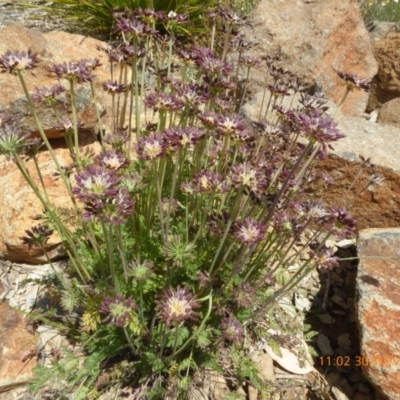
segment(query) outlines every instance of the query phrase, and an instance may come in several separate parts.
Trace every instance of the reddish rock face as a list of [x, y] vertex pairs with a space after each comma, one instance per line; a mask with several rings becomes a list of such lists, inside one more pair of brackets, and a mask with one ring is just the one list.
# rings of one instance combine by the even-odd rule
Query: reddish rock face
[[24, 322], [21, 314], [14, 310], [4, 301], [0, 306], [0, 386], [14, 385], [25, 382], [34, 376], [32, 370], [36, 365], [36, 357], [29, 358], [27, 355], [30, 350], [35, 350], [38, 343], [38, 337], [32, 335], [24, 329]]
[[[279, 55], [282, 59], [282, 66], [319, 84], [329, 99], [339, 103], [346, 90], [344, 84], [337, 75], [335, 69], [344, 72], [353, 73], [363, 78], [372, 79], [377, 70], [377, 65], [373, 55], [371, 43], [359, 9], [358, 2], [350, 0], [297, 1], [275, 0], [277, 1], [261, 0], [253, 11], [254, 26], [245, 30], [248, 38], [259, 44], [252, 51], [254, 56]], [[342, 111], [352, 115], [363, 115], [368, 99], [368, 93], [361, 91], [353, 91], [348, 97]], [[265, 79], [265, 70], [252, 71], [253, 80], [258, 90]]]
[[393, 229], [368, 229], [360, 232], [358, 240], [358, 252], [360, 259], [357, 280], [358, 306], [358, 321], [361, 339], [361, 354], [364, 358], [365, 364], [364, 371], [371, 383], [379, 389], [391, 400], [398, 400], [400, 391], [400, 348], [399, 344], [400, 328], [400, 228]]

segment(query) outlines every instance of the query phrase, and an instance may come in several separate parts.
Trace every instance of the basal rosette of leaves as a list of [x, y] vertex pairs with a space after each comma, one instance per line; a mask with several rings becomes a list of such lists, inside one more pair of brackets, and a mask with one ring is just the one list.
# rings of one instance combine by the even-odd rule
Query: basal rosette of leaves
[[[187, 22], [187, 14], [154, 12], [150, 10], [120, 11], [114, 13], [122, 39], [102, 49], [108, 54], [112, 74], [102, 87], [113, 99], [111, 133], [100, 133], [102, 150], [98, 155], [83, 153], [79, 145], [79, 124], [75, 107], [75, 90], [80, 85], [89, 85], [95, 96], [94, 79], [99, 60], [78, 60], [49, 66], [49, 71], [69, 85], [37, 89], [36, 93], [27, 93], [23, 71], [37, 67], [40, 58], [31, 52], [8, 52], [0, 57], [0, 68], [21, 81], [43, 142], [71, 198], [71, 213], [77, 221], [73, 230], [52, 205], [43, 180], [36, 186], [26, 168], [26, 158], [33, 158], [37, 166], [38, 140], [33, 141], [19, 129], [16, 119], [5, 114], [0, 117], [0, 152], [14, 161], [42, 203], [47, 220], [29, 230], [23, 241], [46, 252], [46, 242], [54, 230], [59, 233], [70, 259], [71, 273], [68, 277], [54, 271], [54, 279], [47, 280], [50, 289], [58, 291], [64, 315], [60, 322], [60, 310], [30, 316], [38, 323], [52, 323], [82, 348], [79, 354], [63, 348], [48, 368], [41, 368], [31, 388], [36, 393], [48, 384], [54, 392], [65, 394], [74, 393], [75, 398], [94, 398], [111, 387], [129, 387], [138, 398], [162, 398], [167, 389], [177, 398], [189, 390], [191, 377], [201, 368], [208, 366], [218, 368], [219, 352], [231, 346], [241, 350], [247, 329], [255, 324], [259, 316], [268, 312], [285, 293], [294, 287], [315, 267], [328, 271], [337, 265], [337, 259], [325, 243], [330, 234], [344, 239], [353, 233], [355, 223], [344, 207], [325, 208], [322, 199], [312, 199], [306, 190], [310, 182], [327, 190], [329, 179], [314, 172], [314, 163], [326, 156], [331, 143], [343, 137], [332, 118], [327, 115], [324, 101], [302, 93], [298, 108], [286, 109], [281, 106], [282, 96], [292, 96], [303, 89], [301, 79], [279, 67], [277, 58], [254, 59], [245, 53], [253, 44], [238, 34], [237, 28], [248, 22], [242, 16], [220, 6], [209, 13], [213, 24], [209, 47], [186, 47], [176, 39], [175, 32]], [[35, 102], [46, 102], [51, 108], [65, 89], [70, 92], [72, 120], [61, 122], [73, 161], [69, 168], [61, 168], [35, 112]], [[262, 63], [269, 67], [268, 94], [258, 121], [251, 121], [239, 113], [246, 91], [238, 92], [239, 71], [246, 76]], [[263, 388], [253, 369], [232, 378], [235, 385], [250, 377], [258, 388]], [[341, 74], [351, 83], [351, 90], [366, 82]], [[160, 35], [154, 28], [160, 22], [166, 27], [168, 35]], [[295, 273], [288, 273], [294, 262], [303, 262]], [[304, 241], [304, 233], [312, 227], [312, 234]]]

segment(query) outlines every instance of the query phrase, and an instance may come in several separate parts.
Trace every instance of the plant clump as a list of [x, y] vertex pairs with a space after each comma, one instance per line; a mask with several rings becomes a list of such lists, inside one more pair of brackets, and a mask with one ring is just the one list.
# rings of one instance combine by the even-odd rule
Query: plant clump
[[[46, 252], [46, 242], [54, 230], [58, 233], [67, 252], [72, 272], [67, 278], [59, 274], [48, 284], [56, 286], [67, 321], [74, 314], [74, 324], [65, 324], [63, 331], [72, 342], [80, 344], [82, 351], [78, 354], [66, 349], [47, 367], [38, 367], [38, 374], [30, 389], [36, 393], [47, 384], [59, 394], [93, 399], [113, 387], [130, 387], [141, 398], [160, 398], [171, 384], [178, 398], [189, 391], [191, 377], [201, 368], [218, 368], [220, 352], [230, 347], [240, 353], [248, 329], [256, 326], [258, 317], [269, 312], [284, 294], [291, 290], [314, 268], [327, 272], [337, 265], [337, 259], [326, 243], [331, 234], [343, 239], [354, 234], [355, 222], [344, 207], [326, 208], [321, 199], [312, 199], [306, 189], [310, 183], [327, 187], [326, 177], [316, 174], [314, 166], [343, 135], [329, 115], [324, 101], [302, 93], [298, 107], [285, 108], [282, 104], [283, 97], [297, 94], [303, 87], [300, 78], [278, 66], [278, 59], [271, 57], [260, 61], [244, 54], [253, 45], [238, 34], [238, 27], [247, 22], [245, 18], [221, 6], [212, 10], [213, 30], [223, 32], [220, 36], [211, 35], [209, 47], [190, 47], [175, 35], [187, 22], [187, 14], [120, 10], [114, 13], [120, 38], [103, 49], [109, 57], [111, 76], [101, 87], [112, 97], [112, 127], [100, 132], [102, 152], [98, 155], [84, 154], [79, 145], [79, 122], [76, 117], [75, 92], [78, 85], [89, 85], [95, 97], [95, 70], [100, 64], [98, 60], [81, 60], [49, 66], [56, 79], [67, 79], [68, 87], [38, 88], [34, 94], [27, 93], [23, 72], [40, 62], [32, 52], [8, 52], [0, 58], [0, 68], [19, 77], [42, 139], [71, 198], [71, 210], [78, 222], [75, 230], [66, 225], [58, 210], [52, 205], [43, 180], [36, 184], [28, 172], [24, 156], [28, 153], [37, 163], [37, 153], [28, 152], [32, 145], [11, 117], [0, 116], [0, 152], [12, 158], [42, 203], [47, 224], [32, 228], [22, 240], [28, 246], [38, 245]], [[73, 160], [69, 168], [61, 168], [35, 112], [35, 102], [46, 101], [51, 108], [64, 90], [70, 92], [72, 117], [65, 137]], [[246, 76], [263, 62], [269, 69], [269, 98], [256, 121], [249, 120], [241, 111], [246, 91], [238, 91], [240, 73]], [[239, 386], [249, 378], [262, 391], [263, 383], [255, 378], [255, 367], [248, 361], [246, 373], [237, 362], [231, 372], [233, 385]], [[60, 309], [45, 316], [31, 315], [41, 321], [56, 322]], [[235, 64], [230, 57], [230, 50], [241, 53]], [[164, 22], [167, 34], [157, 31], [158, 22]]]

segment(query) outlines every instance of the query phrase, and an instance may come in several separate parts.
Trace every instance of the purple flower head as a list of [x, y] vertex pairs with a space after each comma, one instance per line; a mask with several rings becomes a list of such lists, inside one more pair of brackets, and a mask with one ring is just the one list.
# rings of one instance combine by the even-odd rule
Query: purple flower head
[[181, 182], [180, 188], [184, 195], [190, 195], [197, 194], [199, 191], [197, 187], [196, 188], [193, 182], [183, 182], [182, 184]]
[[246, 21], [247, 17], [244, 16], [236, 13], [232, 10], [230, 8], [226, 8], [220, 5], [219, 5], [217, 10], [216, 12], [219, 17], [224, 21], [230, 25], [237, 26], [242, 26], [248, 24]]
[[233, 293], [233, 297], [238, 307], [243, 308], [248, 308], [254, 305], [257, 296], [256, 291], [256, 289], [247, 282], [242, 282], [239, 286]]
[[188, 15], [187, 13], [179, 14], [173, 11], [171, 11], [166, 15], [164, 20], [168, 23], [169, 22], [173, 22], [184, 23], [188, 22]]
[[239, 63], [245, 67], [247, 68], [260, 67], [261, 65], [261, 59], [257, 58], [259, 57], [254, 57], [246, 55], [242, 55], [239, 59]]
[[[61, 119], [57, 125], [60, 129], [64, 129], [65, 136], [66, 135], [70, 134], [72, 135], [74, 131], [74, 123], [73, 119]], [[80, 121], [77, 122], [77, 127], [78, 129], [82, 127], [83, 127], [83, 123]]]
[[305, 113], [298, 113], [296, 117], [299, 129], [304, 133], [310, 138], [320, 143], [325, 147], [329, 143], [338, 140], [346, 136], [337, 129], [337, 123], [331, 118], [327, 116], [323, 115], [323, 112], [317, 109], [313, 109]]
[[202, 68], [207, 75], [213, 76], [220, 75], [227, 76], [233, 74], [233, 66], [229, 63], [220, 59], [214, 55], [208, 55], [200, 57], [196, 60], [198, 65], [198, 66]]
[[145, 36], [152, 35], [158, 33], [142, 22], [137, 19], [121, 17], [117, 19], [116, 28], [123, 33], [128, 34], [137, 39], [141, 38]]
[[370, 89], [371, 82], [367, 80], [369, 79], [364, 78], [360, 78], [356, 75], [352, 73], [346, 73], [338, 71], [336, 71], [336, 72], [340, 78], [346, 82], [347, 87], [351, 90], [356, 89], [360, 89], [366, 91], [367, 93]]
[[157, 133], [152, 135], [140, 137], [136, 146], [136, 152], [139, 159], [148, 160], [153, 160], [164, 156], [166, 148], [165, 139], [161, 134]]
[[31, 95], [31, 98], [33, 102], [38, 103], [46, 103], [49, 105], [51, 105], [55, 103], [57, 99], [57, 96], [64, 92], [65, 92], [65, 87], [59, 84], [55, 84], [50, 88], [48, 88], [44, 86], [40, 87], [36, 87], [36, 92]]
[[197, 55], [192, 52], [186, 51], [185, 49], [179, 48], [175, 50], [176, 55], [179, 57], [180, 61], [184, 64], [192, 67], [195, 64], [196, 56]]
[[173, 323], [179, 324], [189, 320], [195, 320], [198, 318], [199, 314], [193, 310], [200, 308], [200, 304], [190, 292], [188, 285], [182, 288], [179, 285], [177, 289], [170, 288], [168, 291], [163, 294], [160, 300], [156, 302], [158, 310], [159, 310], [161, 319], [169, 325]]
[[179, 97], [183, 102], [185, 106], [190, 107], [190, 109], [195, 108], [202, 104], [204, 104], [209, 100], [209, 96], [206, 92], [206, 88], [197, 84], [191, 84], [186, 84], [180, 87], [176, 87], [176, 91]]
[[118, 151], [114, 150], [106, 150], [108, 151], [103, 151], [101, 154], [96, 157], [95, 161], [99, 162], [99, 164], [105, 166], [107, 169], [112, 170], [116, 170], [127, 167], [129, 165], [129, 161], [124, 154]]
[[184, 109], [184, 102], [175, 94], [168, 93], [162, 92], [154, 93], [154, 92], [147, 95], [144, 102], [147, 107], [151, 108], [155, 111], [176, 111]]
[[133, 212], [135, 202], [131, 197], [126, 187], [121, 187], [113, 194], [103, 199], [93, 198], [88, 198], [85, 202], [85, 210], [82, 214], [83, 219], [87, 222], [97, 218], [104, 220], [113, 225], [118, 225], [126, 223], [127, 219]]
[[341, 207], [332, 207], [326, 218], [328, 223], [328, 229], [331, 233], [335, 235], [340, 239], [344, 239], [350, 237], [354, 233], [356, 226], [356, 220], [349, 214], [345, 208]]
[[83, 68], [93, 71], [102, 65], [99, 59], [98, 58], [94, 58], [92, 59], [82, 59], [78, 61], [78, 64]]
[[108, 59], [110, 63], [115, 63], [113, 62], [120, 64], [126, 63], [127, 59], [127, 58], [124, 53], [120, 50], [119, 46], [114, 45], [108, 48], [103, 48], [99, 47], [98, 49], [105, 52], [108, 56]]
[[215, 104], [215, 109], [219, 112], [223, 114], [233, 114], [235, 107], [235, 105], [233, 101], [232, 103], [232, 99], [227, 99], [217, 98]]
[[38, 54], [34, 54], [29, 47], [28, 51], [13, 51], [7, 50], [0, 58], [0, 68], [4, 74], [5, 72], [18, 75], [18, 72], [22, 72], [29, 69], [33, 69], [37, 66], [40, 61]]
[[236, 36], [230, 41], [230, 44], [231, 48], [238, 50], [240, 53], [244, 51], [249, 50], [253, 47], [258, 44], [258, 43], [250, 41], [247, 40], [244, 34], [240, 34]]
[[221, 174], [215, 172], [203, 170], [194, 177], [194, 183], [197, 187], [199, 192], [208, 193], [226, 193], [230, 190], [230, 186], [223, 178]]
[[100, 312], [107, 315], [101, 322], [108, 322], [109, 326], [115, 326], [124, 328], [128, 326], [131, 321], [135, 320], [135, 310], [137, 310], [137, 306], [134, 301], [132, 297], [127, 298], [121, 294], [116, 294], [114, 298], [106, 296], [104, 296], [103, 301], [101, 305]]
[[270, 92], [275, 96], [282, 96], [289, 95], [289, 88], [281, 84], [276, 83], [276, 84], [267, 86]]
[[211, 111], [206, 111], [206, 112], [199, 114], [199, 116], [198, 117], [203, 124], [204, 127], [209, 129], [218, 127], [218, 122], [222, 117], [222, 115], [218, 113]]
[[264, 191], [266, 187], [266, 183], [263, 172], [259, 169], [254, 167], [249, 163], [245, 162], [232, 167], [229, 174], [231, 180], [235, 187], [238, 188], [244, 186], [250, 190], [255, 193], [260, 193]]
[[185, 146], [198, 144], [200, 140], [204, 135], [203, 131], [197, 128], [192, 127], [188, 127], [183, 129], [178, 127], [173, 127], [175, 128], [166, 129], [163, 133], [166, 148], [174, 152]]
[[209, 86], [210, 92], [214, 95], [223, 93], [234, 88], [234, 83], [230, 80], [227, 78], [223, 76], [218, 76], [212, 77], [208, 75], [204, 75], [206, 76], [203, 76], [203, 80], [204, 84]]
[[234, 114], [235, 115], [225, 115], [217, 114], [217, 129], [221, 134], [234, 136], [239, 134], [240, 131], [245, 131], [247, 127], [246, 123], [244, 119], [238, 115]]
[[233, 343], [242, 343], [244, 338], [244, 327], [234, 316], [230, 314], [229, 317], [224, 317], [221, 323], [222, 333], [225, 339]]
[[155, 22], [159, 21], [163, 21], [165, 18], [165, 13], [162, 11], [157, 11], [150, 9], [143, 9], [139, 7], [140, 8], [135, 8], [133, 11], [133, 15], [135, 16], [143, 22], [150, 26], [154, 24]]
[[47, 69], [56, 75], [60, 79], [66, 79], [70, 81], [75, 81], [79, 83], [93, 81], [94, 76], [89, 68], [87, 68], [85, 64], [80, 62], [73, 62], [69, 61], [71, 62], [66, 62], [55, 64]]
[[334, 249], [314, 242], [310, 246], [311, 252], [309, 252], [310, 257], [314, 260], [321, 271], [325, 272], [329, 272], [333, 270], [333, 268], [339, 266], [339, 258], [333, 254], [335, 254]]
[[238, 222], [236, 225], [236, 237], [244, 244], [249, 245], [261, 242], [265, 237], [266, 227], [260, 223], [256, 220], [251, 218], [246, 218], [244, 222]]
[[31, 230], [25, 230], [27, 236], [20, 238], [24, 244], [28, 245], [29, 249], [33, 247], [41, 247], [45, 245], [54, 231], [50, 229], [45, 225], [39, 224], [39, 225], [32, 227]]
[[126, 85], [122, 84], [118, 84], [118, 82], [116, 81], [108, 80], [102, 84], [104, 90], [110, 94], [113, 95], [126, 92], [128, 90], [127, 89]]
[[299, 102], [306, 110], [318, 109], [322, 112], [326, 112], [329, 108], [330, 107], [326, 105], [327, 103], [328, 102], [320, 98], [313, 96], [311, 96], [305, 93], [301, 93], [300, 97]]
[[312, 200], [305, 205], [306, 212], [309, 219], [319, 222], [323, 220], [327, 215], [328, 213], [325, 208], [322, 201]]
[[76, 195], [79, 200], [85, 201], [93, 199], [101, 199], [110, 196], [115, 196], [118, 191], [117, 186], [120, 181], [120, 178], [116, 176], [114, 171], [107, 170], [104, 166], [99, 166], [101, 167], [91, 165], [85, 169], [76, 173], [75, 178], [77, 186], [72, 189], [74, 194]]
[[120, 50], [123, 54], [125, 58], [125, 63], [132, 63], [135, 61], [135, 57], [137, 59], [143, 58], [146, 54], [146, 49], [142, 46], [140, 46], [140, 45], [136, 47], [130, 44], [126, 43], [125, 43], [120, 46]]

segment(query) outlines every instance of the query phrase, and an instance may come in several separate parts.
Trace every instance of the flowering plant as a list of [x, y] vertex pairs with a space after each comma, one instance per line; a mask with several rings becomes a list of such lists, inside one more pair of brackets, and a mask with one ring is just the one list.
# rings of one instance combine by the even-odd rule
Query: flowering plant
[[[61, 303], [67, 315], [75, 315], [76, 323], [68, 333], [81, 343], [86, 356], [83, 367], [87, 375], [77, 374], [75, 370], [61, 380], [63, 395], [69, 391], [91, 398], [108, 389], [118, 374], [119, 385], [132, 387], [138, 397], [156, 398], [161, 390], [186, 391], [190, 386], [190, 376], [201, 366], [215, 364], [219, 350], [227, 346], [242, 346], [247, 328], [255, 324], [259, 315], [268, 312], [287, 291], [293, 288], [315, 267], [327, 272], [337, 265], [337, 259], [325, 242], [332, 233], [342, 239], [353, 234], [355, 222], [343, 207], [325, 208], [322, 202], [311, 198], [305, 189], [310, 181], [326, 184], [313, 170], [314, 163], [325, 156], [331, 143], [343, 137], [334, 120], [327, 115], [324, 102], [302, 93], [298, 108], [285, 109], [282, 105], [283, 96], [297, 93], [302, 86], [294, 75], [277, 67], [269, 58], [266, 62], [270, 69], [269, 99], [258, 120], [253, 122], [240, 113], [246, 91], [238, 91], [240, 71], [248, 77], [251, 70], [262, 62], [243, 53], [252, 45], [237, 34], [237, 27], [248, 23], [244, 17], [220, 7], [212, 11], [213, 29], [223, 31], [219, 42], [213, 34], [209, 47], [186, 47], [175, 37], [176, 30], [187, 22], [186, 15], [143, 10], [115, 12], [117, 26], [122, 38], [103, 49], [109, 57], [112, 76], [102, 87], [112, 98], [112, 127], [100, 131], [101, 152], [96, 155], [86, 154], [81, 150], [75, 100], [76, 85], [89, 85], [94, 93], [95, 70], [99, 65], [99, 60], [84, 60], [52, 65], [48, 71], [68, 82], [68, 87], [39, 88], [32, 96], [26, 89], [23, 72], [38, 65], [38, 57], [31, 52], [8, 52], [0, 58], [0, 68], [19, 77], [42, 139], [71, 198], [71, 209], [78, 221], [78, 229], [67, 226], [51, 203], [43, 179], [39, 187], [31, 180], [22, 152], [35, 159], [34, 144], [19, 128], [16, 121], [5, 115], [0, 117], [0, 152], [13, 159], [42, 203], [47, 223], [32, 228], [22, 240], [29, 246], [37, 246], [46, 252], [46, 242], [54, 230], [61, 237], [74, 272], [67, 279], [56, 272], [56, 283], [61, 296]], [[64, 90], [70, 90], [72, 117], [65, 137], [74, 163], [67, 170], [61, 167], [36, 114], [34, 103], [42, 100], [52, 106]], [[69, 360], [67, 353], [54, 362], [51, 375], [42, 371], [43, 377], [57, 382], [59, 366]], [[304, 255], [305, 248], [308, 254], [296, 270], [282, 279], [283, 273]], [[238, 66], [230, 61], [229, 50], [239, 50]], [[161, 23], [168, 33], [165, 37], [154, 28]]]

